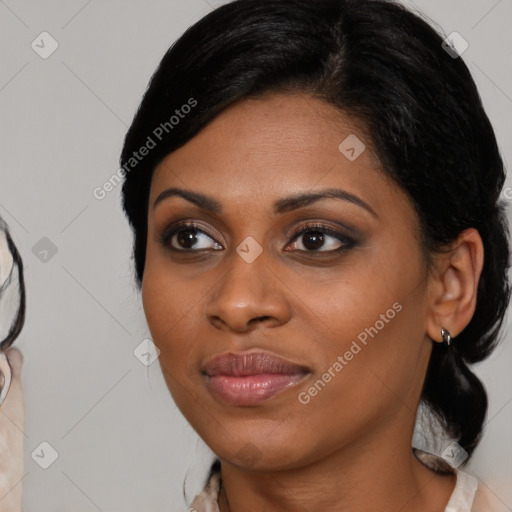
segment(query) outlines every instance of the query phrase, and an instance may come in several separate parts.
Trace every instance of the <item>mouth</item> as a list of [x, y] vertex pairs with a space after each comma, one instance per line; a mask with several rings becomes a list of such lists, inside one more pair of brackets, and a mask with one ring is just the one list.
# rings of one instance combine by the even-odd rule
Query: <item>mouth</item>
[[309, 369], [267, 352], [247, 352], [243, 353], [229, 353], [218, 356], [208, 362], [201, 371], [206, 380], [207, 386], [212, 393], [225, 402], [231, 405], [256, 405], [271, 398], [289, 388], [297, 385], [310, 373]]

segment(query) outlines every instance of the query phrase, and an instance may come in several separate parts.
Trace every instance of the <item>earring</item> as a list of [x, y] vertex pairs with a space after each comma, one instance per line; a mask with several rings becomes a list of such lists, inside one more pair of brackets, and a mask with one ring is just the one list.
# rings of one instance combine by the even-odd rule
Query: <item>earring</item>
[[452, 338], [448, 330], [444, 328], [442, 328], [441, 331], [442, 337], [442, 341], [445, 342], [449, 347]]

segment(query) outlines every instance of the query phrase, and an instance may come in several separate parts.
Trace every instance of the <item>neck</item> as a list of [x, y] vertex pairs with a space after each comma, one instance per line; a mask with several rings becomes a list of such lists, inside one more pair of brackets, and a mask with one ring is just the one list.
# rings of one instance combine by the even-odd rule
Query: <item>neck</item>
[[455, 485], [456, 477], [452, 475], [443, 475], [433, 472], [416, 459], [411, 450], [412, 424], [409, 436], [396, 436], [396, 426], [377, 432], [373, 431], [368, 435], [328, 456], [298, 468], [276, 471], [242, 469], [225, 461], [221, 462], [222, 489], [219, 501], [220, 512], [295, 512], [299, 509], [311, 512], [323, 512], [327, 510], [334, 512], [360, 512], [370, 510], [391, 510], [405, 512], [437, 512], [444, 510]]

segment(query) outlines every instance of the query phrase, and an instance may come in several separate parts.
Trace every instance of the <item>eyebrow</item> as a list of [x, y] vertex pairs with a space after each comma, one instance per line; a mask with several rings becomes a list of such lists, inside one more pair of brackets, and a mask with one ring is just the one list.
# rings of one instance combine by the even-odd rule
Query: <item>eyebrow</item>
[[[341, 189], [327, 188], [313, 193], [307, 192], [289, 196], [278, 200], [274, 204], [273, 210], [275, 214], [280, 214], [295, 210], [299, 208], [307, 206], [317, 201], [328, 198], [334, 198], [344, 200], [352, 203], [366, 210], [378, 219], [378, 216], [371, 206], [357, 196]], [[180, 197], [192, 203], [205, 210], [218, 215], [222, 214], [223, 209], [221, 203], [215, 199], [200, 193], [173, 187], [162, 191], [153, 203], [153, 210], [160, 203], [172, 197]]]

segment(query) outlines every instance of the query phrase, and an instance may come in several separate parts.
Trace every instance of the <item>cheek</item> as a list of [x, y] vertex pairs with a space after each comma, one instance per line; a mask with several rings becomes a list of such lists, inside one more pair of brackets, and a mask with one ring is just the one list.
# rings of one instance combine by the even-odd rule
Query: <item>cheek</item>
[[200, 308], [200, 295], [194, 293], [180, 281], [158, 266], [151, 263], [146, 265], [142, 286], [142, 299], [144, 311], [153, 341], [160, 351], [160, 363], [164, 362], [168, 370], [173, 372], [183, 367], [184, 359], [191, 354], [191, 348], [194, 344], [193, 331], [193, 323], [197, 321]]
[[[411, 257], [407, 260], [391, 247], [387, 251], [383, 251], [379, 258], [368, 258], [364, 265], [359, 261], [358, 266], [351, 269], [345, 268], [343, 276], [337, 280], [318, 284], [306, 294], [308, 306], [298, 314], [307, 318], [306, 325], [321, 319], [320, 327], [326, 336], [312, 336], [311, 355], [318, 363], [314, 380], [302, 396], [304, 406], [318, 413], [309, 417], [322, 418], [321, 410], [330, 409], [335, 418], [341, 421], [339, 415], [363, 425], [369, 416], [379, 415], [408, 403], [410, 394], [421, 387], [421, 378], [428, 355], [424, 353], [425, 284], [423, 280], [419, 260]], [[333, 411], [329, 405], [337, 404]]]
[[[358, 340], [361, 345], [377, 336], [382, 340], [389, 337], [396, 338], [405, 326], [401, 323], [411, 310], [412, 304], [421, 301], [421, 293], [423, 289], [421, 268], [413, 253], [404, 258], [397, 244], [391, 243], [385, 239], [373, 243], [371, 247], [365, 247], [361, 254], [353, 252], [343, 264], [329, 274], [307, 276], [307, 270], [299, 277], [291, 277], [295, 294], [300, 297], [305, 307], [299, 310], [296, 316], [307, 324], [318, 325], [330, 342], [324, 346], [324, 351], [331, 349], [338, 352], [348, 350], [352, 340]], [[407, 303], [407, 312], [402, 311]], [[380, 346], [386, 343], [380, 340]], [[421, 324], [420, 316], [417, 323]]]
[[200, 308], [196, 299], [189, 286], [183, 286], [179, 279], [169, 278], [167, 274], [150, 264], [146, 266], [144, 276], [142, 288], [142, 297], [144, 310], [147, 322], [153, 341], [160, 351], [159, 362], [162, 373], [170, 393], [178, 407], [188, 419], [194, 411], [191, 406], [197, 399], [194, 386], [191, 386], [190, 381], [193, 376], [193, 370], [197, 365], [197, 359], [194, 340], [194, 327], [192, 323], [197, 320]]
[[415, 307], [406, 305], [383, 327], [374, 319], [360, 330], [365, 336], [342, 337], [338, 341], [338, 351], [330, 354], [329, 361], [297, 395], [293, 416], [301, 420], [296, 422], [302, 429], [323, 434], [304, 437], [299, 435], [296, 440], [297, 449], [311, 450], [315, 454], [328, 453], [343, 444], [349, 444], [358, 438], [404, 416], [413, 418], [417, 396], [421, 389], [421, 382], [428, 356], [416, 341], [422, 339], [422, 333], [414, 319], [417, 312]]

